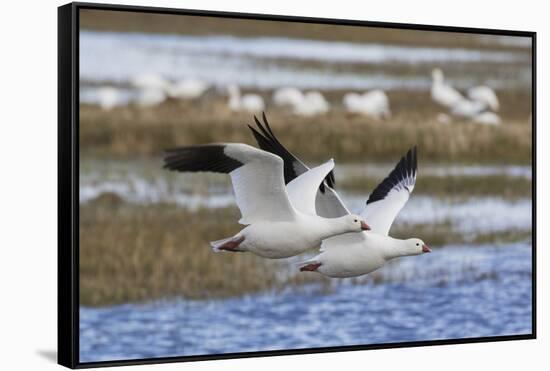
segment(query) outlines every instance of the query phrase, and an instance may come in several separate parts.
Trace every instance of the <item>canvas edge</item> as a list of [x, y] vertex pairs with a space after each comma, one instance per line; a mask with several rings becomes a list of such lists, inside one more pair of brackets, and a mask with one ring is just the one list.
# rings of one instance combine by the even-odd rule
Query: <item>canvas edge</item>
[[58, 232], [58, 242], [57, 313], [57, 342], [58, 346], [57, 357], [58, 364], [74, 369], [78, 364], [78, 268], [78, 250], [76, 242], [78, 224], [75, 216], [78, 212], [78, 205], [74, 203], [75, 188], [79, 186], [75, 180], [75, 149], [77, 145], [75, 131], [78, 114], [75, 95], [77, 94], [76, 67], [77, 56], [76, 49], [76, 36], [77, 27], [75, 18], [76, 8], [73, 3], [58, 7]]

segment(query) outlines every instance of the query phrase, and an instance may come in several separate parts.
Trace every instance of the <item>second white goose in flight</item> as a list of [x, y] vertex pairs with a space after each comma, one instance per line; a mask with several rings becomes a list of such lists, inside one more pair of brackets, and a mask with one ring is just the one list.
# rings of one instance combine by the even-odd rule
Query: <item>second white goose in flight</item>
[[319, 247], [323, 239], [341, 234], [366, 230], [370, 228], [361, 217], [356, 215], [344, 215], [338, 218], [330, 219], [319, 216], [315, 213], [315, 199], [317, 190], [325, 177], [330, 173], [335, 163], [331, 160], [324, 164], [305, 172], [288, 186], [299, 199], [299, 208], [295, 206], [288, 196], [283, 173], [283, 159], [277, 155], [241, 143], [220, 143], [183, 147], [168, 151], [164, 159], [164, 167], [170, 170], [185, 172], [195, 172], [206, 171], [230, 174], [238, 206], [242, 215], [239, 223], [249, 225], [234, 236], [210, 243], [215, 250], [237, 252], [248, 251], [266, 258], [285, 258], [299, 254], [309, 249]]
[[[368, 220], [372, 230], [367, 233], [344, 234], [329, 238], [323, 241], [320, 254], [302, 263], [300, 267], [300, 271], [315, 271], [330, 277], [352, 277], [367, 274], [381, 267], [389, 260], [398, 257], [412, 255], [417, 255], [432, 251], [421, 239], [413, 238], [405, 240], [397, 239], [387, 236], [390, 228], [396, 216], [406, 203], [415, 185], [417, 170], [417, 163], [416, 146], [402, 158], [391, 172], [373, 191], [370, 195], [361, 216]], [[292, 154], [277, 140], [264, 115], [264, 126], [256, 120], [258, 130], [250, 127], [261, 148], [279, 154], [285, 161], [285, 166], [291, 167], [296, 175], [308, 170], [306, 165]], [[316, 211], [320, 216], [328, 210], [333, 215], [347, 215], [349, 212], [335, 191], [328, 185], [324, 183], [324, 193], [318, 194], [317, 205], [323, 205]], [[301, 181], [301, 175], [291, 181], [296, 184], [289, 188], [289, 196], [292, 201], [301, 197], [293, 190]], [[334, 178], [329, 180], [334, 185]]]

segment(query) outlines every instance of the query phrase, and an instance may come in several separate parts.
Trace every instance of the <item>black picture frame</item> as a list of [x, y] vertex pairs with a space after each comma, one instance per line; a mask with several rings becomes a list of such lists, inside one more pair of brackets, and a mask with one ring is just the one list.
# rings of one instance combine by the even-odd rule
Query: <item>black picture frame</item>
[[[477, 28], [469, 28], [427, 25], [288, 16], [179, 9], [75, 2], [58, 7], [58, 320], [58, 363], [69, 368], [80, 368], [210, 360], [251, 357], [258, 357], [314, 353], [439, 345], [536, 339], [536, 244], [536, 124], [537, 120], [536, 99], [536, 32]], [[83, 9], [155, 13], [294, 22], [422, 30], [509, 36], [519, 36], [531, 38], [532, 42], [532, 157], [532, 222], [532, 333], [520, 335], [482, 337], [442, 340], [417, 341], [397, 343], [345, 346], [222, 354], [92, 362], [81, 363], [79, 357], [79, 174], [79, 12]]]

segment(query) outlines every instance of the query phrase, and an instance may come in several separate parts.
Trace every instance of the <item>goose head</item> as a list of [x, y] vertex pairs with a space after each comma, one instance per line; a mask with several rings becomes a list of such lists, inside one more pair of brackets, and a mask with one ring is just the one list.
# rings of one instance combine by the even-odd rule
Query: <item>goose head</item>
[[359, 216], [354, 214], [350, 214], [350, 215], [343, 216], [341, 219], [346, 227], [346, 232], [357, 232], [366, 231], [371, 229], [369, 225], [367, 224], [363, 218]]
[[405, 251], [404, 252], [408, 255], [418, 255], [431, 252], [431, 250], [428, 245], [424, 243], [421, 239], [416, 238], [412, 238], [404, 241], [405, 242], [404, 247]]

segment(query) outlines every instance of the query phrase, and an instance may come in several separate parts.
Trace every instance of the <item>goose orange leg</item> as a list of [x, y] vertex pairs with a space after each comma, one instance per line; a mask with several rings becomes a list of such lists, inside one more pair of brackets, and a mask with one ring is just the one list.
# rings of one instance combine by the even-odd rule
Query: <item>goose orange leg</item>
[[245, 240], [244, 236], [240, 236], [242, 237], [235, 238], [228, 241], [218, 247], [218, 250], [229, 251], [233, 252], [237, 252], [240, 250], [237, 250], [238, 246]]
[[312, 272], [317, 270], [322, 264], [320, 263], [311, 263], [304, 266], [300, 267], [300, 271], [312, 271]]

